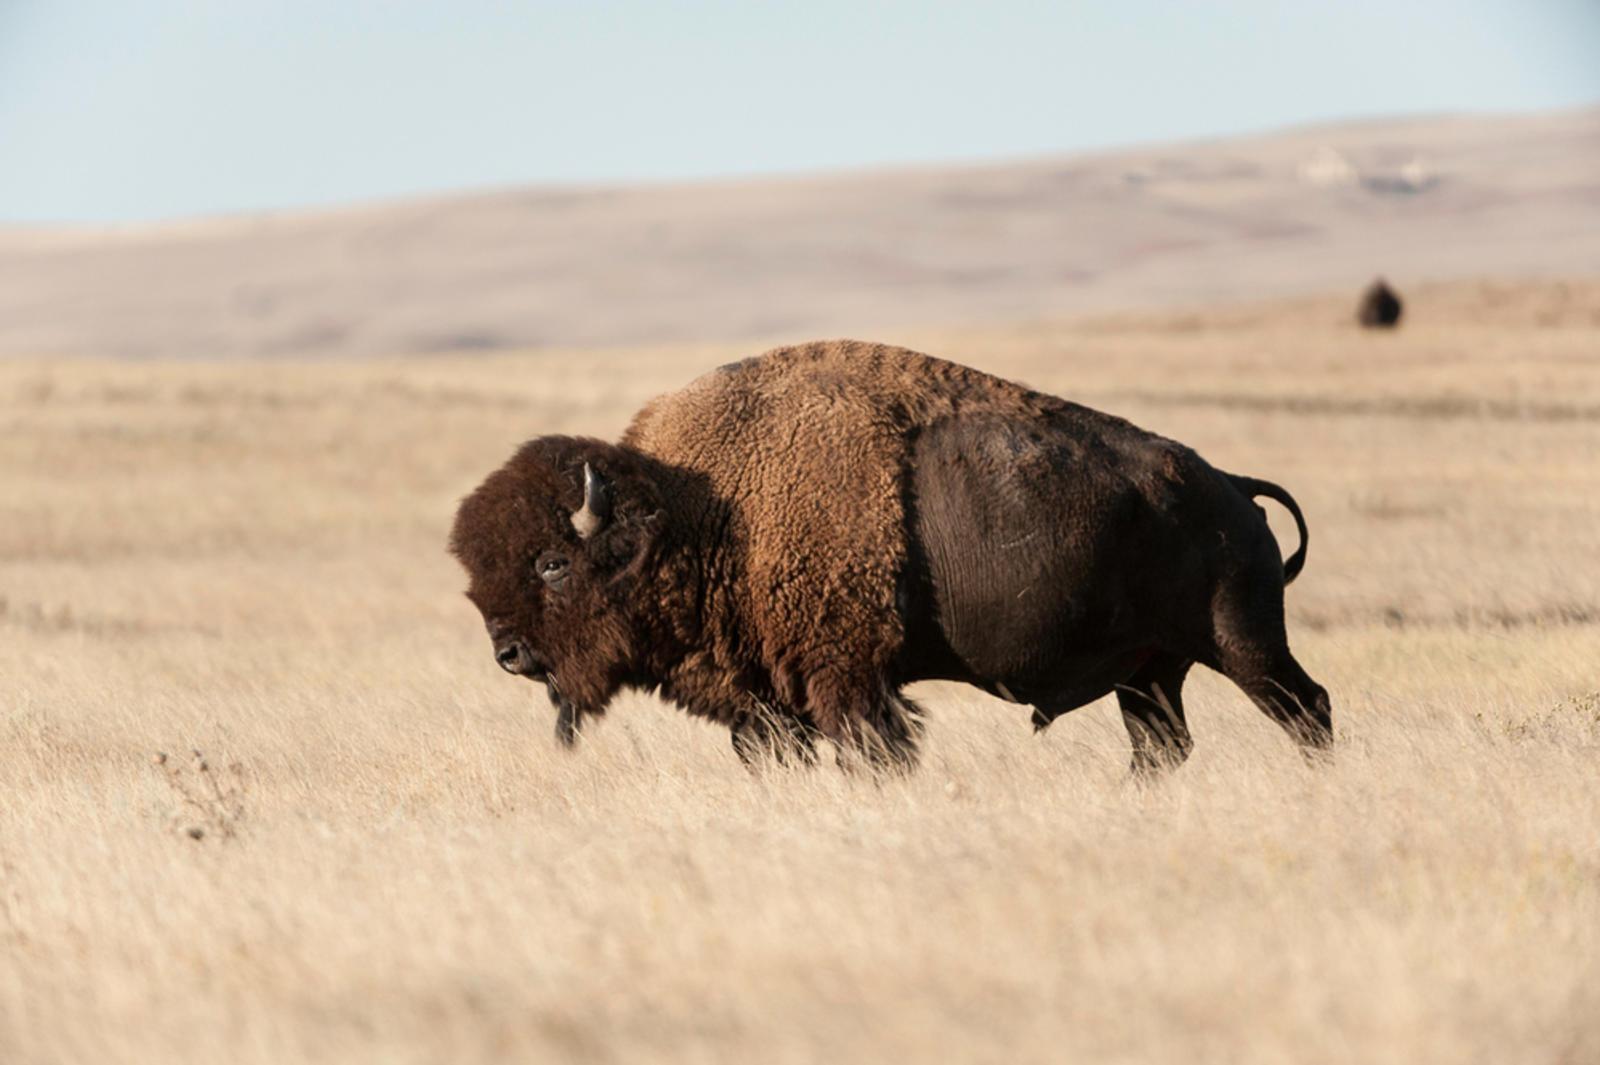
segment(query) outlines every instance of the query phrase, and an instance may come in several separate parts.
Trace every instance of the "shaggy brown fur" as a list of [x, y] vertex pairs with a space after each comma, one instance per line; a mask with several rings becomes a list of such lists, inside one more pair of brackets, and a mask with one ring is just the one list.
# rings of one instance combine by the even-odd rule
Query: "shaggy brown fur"
[[[915, 484], [914, 465], [944, 462], [937, 454], [919, 460], [917, 444], [933, 426], [993, 424], [1000, 431], [1069, 433], [1096, 449], [1093, 461], [1127, 470], [1139, 483], [1188, 478], [1225, 497], [1206, 521], [1240, 523], [1251, 551], [1272, 539], [1249, 497], [1261, 483], [1225, 482], [1191, 452], [1116, 419], [958, 365], [888, 346], [836, 340], [783, 349], [721, 368], [643, 408], [618, 445], [551, 436], [530, 442], [462, 504], [451, 541], [505, 668], [549, 683], [566, 740], [585, 714], [599, 714], [620, 686], [654, 689], [691, 712], [729, 724], [741, 756], [764, 750], [808, 756], [815, 733], [875, 759], [907, 764], [913, 758], [919, 715], [898, 689], [919, 677], [951, 676], [1011, 695], [1008, 685], [1035, 683], [1036, 721], [1070, 709], [1064, 683], [1047, 671], [986, 677], [968, 667], [985, 649], [948, 646], [949, 616], [972, 608], [938, 596], [942, 576], [928, 565], [924, 534], [907, 507], [937, 510], [943, 478]], [[1096, 698], [1147, 665], [1174, 626], [1152, 623], [1130, 646], [1117, 651], [1129, 669], [1086, 682]], [[584, 464], [595, 471], [613, 508], [603, 528], [586, 541], [570, 519], [584, 503]], [[1045, 486], [1049, 504], [1072, 506], [1072, 476], [1051, 451], [1028, 482]], [[1100, 517], [1068, 514], [1056, 524], [1082, 541]], [[1268, 605], [1260, 645], [1272, 657], [1272, 608]], [[1095, 578], [1070, 565], [1060, 573], [1073, 586]], [[1270, 548], [1279, 608], [1284, 572]], [[1071, 634], [1033, 618], [1046, 638]], [[1118, 473], [1108, 499], [1134, 483]], [[1164, 725], [1168, 749], [1188, 744]], [[1315, 701], [1318, 691], [1296, 682], [1296, 695]], [[1292, 708], [1274, 716], [1304, 718]]]
[[804, 345], [722, 368], [643, 409], [623, 438], [623, 445], [705, 472], [711, 494], [732, 509], [728, 539], [740, 547], [722, 578], [744, 642], [770, 675], [775, 693], [786, 705], [807, 707], [818, 728], [830, 736], [863, 715], [877, 728], [893, 727], [875, 712], [878, 694], [904, 641], [904, 622], [895, 605], [898, 580], [908, 558], [903, 480], [916, 430], [954, 412], [996, 409], [1027, 417], [1056, 402], [968, 368], [888, 346], [833, 342]]

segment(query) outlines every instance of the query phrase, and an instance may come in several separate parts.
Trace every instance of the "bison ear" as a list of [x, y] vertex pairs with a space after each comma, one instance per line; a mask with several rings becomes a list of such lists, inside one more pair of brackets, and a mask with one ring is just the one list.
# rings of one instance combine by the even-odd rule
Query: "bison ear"
[[661, 528], [662, 512], [658, 510], [647, 514], [625, 517], [618, 525], [617, 543], [613, 545], [615, 553], [614, 564], [618, 567], [608, 583], [617, 584], [638, 576], [653, 556]]
[[569, 518], [574, 530], [583, 543], [585, 556], [591, 568], [612, 583], [638, 575], [653, 556], [664, 516], [655, 484], [625, 454], [606, 460], [606, 473], [587, 460], [583, 465], [583, 503]]
[[584, 502], [581, 508], [572, 515], [571, 522], [581, 539], [587, 540], [604, 528], [611, 518], [611, 495], [609, 483], [586, 461], [583, 468], [584, 478]]

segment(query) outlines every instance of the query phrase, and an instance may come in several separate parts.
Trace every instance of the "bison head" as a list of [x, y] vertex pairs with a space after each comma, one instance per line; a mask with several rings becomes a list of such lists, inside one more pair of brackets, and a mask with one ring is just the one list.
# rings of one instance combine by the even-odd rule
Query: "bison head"
[[599, 441], [547, 436], [527, 443], [460, 504], [449, 546], [470, 577], [467, 595], [483, 616], [497, 663], [509, 673], [544, 682], [558, 711], [557, 737], [570, 747], [584, 715], [600, 713], [616, 691], [639, 671], [632, 588], [652, 552], [660, 514], [656, 488], [638, 455]]

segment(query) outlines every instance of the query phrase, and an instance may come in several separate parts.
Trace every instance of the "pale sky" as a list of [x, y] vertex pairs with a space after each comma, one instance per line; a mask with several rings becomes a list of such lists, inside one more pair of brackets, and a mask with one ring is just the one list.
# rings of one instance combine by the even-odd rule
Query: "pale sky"
[[616, 0], [379, 3], [366, 0], [0, 0], [0, 221], [123, 221], [337, 203], [528, 183], [622, 182], [1036, 155], [1260, 130], [1307, 122], [1411, 113], [1533, 110], [1600, 103], [1600, 0], [1124, 0], [1078, 3], [809, 0], [803, 3]]

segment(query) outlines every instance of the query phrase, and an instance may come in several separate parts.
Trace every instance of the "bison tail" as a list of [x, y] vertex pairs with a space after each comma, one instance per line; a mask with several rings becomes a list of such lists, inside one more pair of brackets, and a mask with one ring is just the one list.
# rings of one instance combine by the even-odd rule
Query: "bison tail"
[[1309, 538], [1308, 528], [1302, 512], [1293, 498], [1285, 489], [1271, 482], [1237, 475], [1228, 475], [1239, 489], [1251, 498], [1264, 497], [1272, 499], [1287, 509], [1294, 519], [1297, 529], [1299, 544], [1295, 552], [1284, 561], [1284, 576], [1285, 584], [1292, 582], [1302, 570], [1305, 562]]

